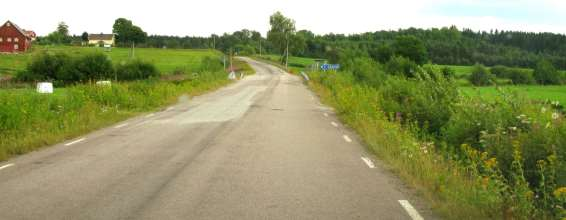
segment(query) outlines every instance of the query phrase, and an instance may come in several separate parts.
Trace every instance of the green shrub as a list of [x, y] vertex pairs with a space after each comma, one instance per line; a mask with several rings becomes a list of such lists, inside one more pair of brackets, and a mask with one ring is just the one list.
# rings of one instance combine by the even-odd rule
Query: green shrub
[[219, 71], [223, 69], [223, 65], [220, 59], [209, 56], [207, 56], [202, 59], [200, 69], [201, 72], [215, 72]]
[[555, 69], [552, 63], [547, 60], [540, 60], [537, 64], [533, 74], [535, 79], [539, 84], [546, 85], [554, 85], [561, 84], [562, 82], [562, 77], [560, 73]]
[[441, 68], [441, 71], [444, 77], [447, 78], [454, 78], [456, 77], [456, 73], [454, 69], [447, 66], [445, 66]]
[[81, 81], [93, 81], [100, 80], [109, 79], [113, 76], [114, 70], [111, 62], [105, 54], [99, 52], [97, 53], [92, 53], [77, 57], [73, 64], [73, 71], [75, 71], [74, 75], [79, 77]]
[[358, 82], [368, 85], [376, 87], [384, 83], [386, 79], [386, 75], [379, 63], [376, 62], [369, 58], [357, 58], [353, 60], [353, 64], [350, 70]]
[[137, 59], [124, 63], [120, 64], [116, 66], [116, 76], [118, 80], [122, 81], [137, 80], [146, 79], [159, 76], [159, 74], [156, 68], [153, 64]]
[[398, 56], [395, 56], [390, 59], [385, 65], [385, 69], [386, 73], [393, 75], [409, 77], [415, 77], [416, 73], [418, 70], [419, 66], [414, 62], [406, 58]]
[[536, 82], [533, 76], [533, 73], [527, 70], [513, 69], [511, 69], [508, 74], [508, 78], [511, 79], [512, 83], [516, 85], [525, 84], [535, 84]]
[[502, 78], [509, 78], [510, 75], [509, 75], [511, 68], [505, 67], [507, 66], [500, 65], [496, 65], [491, 68], [490, 71], [495, 77]]
[[66, 66], [70, 65], [72, 61], [71, 57], [66, 54], [62, 53], [52, 54], [44, 52], [33, 57], [32, 61], [28, 64], [26, 70], [22, 71], [18, 73], [17, 79], [21, 81], [31, 81], [52, 80], [56, 80], [61, 71], [66, 68]]
[[451, 116], [453, 107], [458, 97], [458, 92], [455, 83], [442, 77], [443, 76], [437, 73], [433, 78], [427, 74], [420, 74], [417, 78], [411, 79], [407, 79], [400, 77], [390, 77], [379, 90], [381, 93], [381, 102], [383, 111], [391, 115], [390, 120], [400, 120], [404, 122], [417, 122], [419, 126], [429, 133], [434, 134], [439, 134], [441, 129], [449, 120]]
[[472, 73], [469, 77], [470, 82], [474, 85], [477, 86], [486, 86], [492, 84], [494, 79], [493, 75], [490, 73], [488, 69], [484, 66], [480, 64], [476, 64], [473, 69]]

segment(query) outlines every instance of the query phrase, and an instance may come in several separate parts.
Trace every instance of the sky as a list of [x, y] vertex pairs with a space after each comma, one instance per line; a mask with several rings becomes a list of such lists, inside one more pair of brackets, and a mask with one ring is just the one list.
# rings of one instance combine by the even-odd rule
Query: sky
[[566, 34], [566, 0], [387, 0], [349, 0], [333, 1], [281, 0], [148, 0], [127, 1], [111, 0], [84, 1], [70, 0], [29, 0], [23, 9], [21, 1], [3, 1], [2, 7], [10, 10], [3, 10], [0, 14], [0, 22], [10, 20], [24, 29], [34, 30], [38, 35], [45, 35], [54, 30], [59, 22], [63, 21], [68, 24], [71, 34], [80, 34], [85, 31], [89, 33], [111, 33], [114, 20], [121, 17], [131, 20], [149, 34], [187, 36], [207, 36], [244, 29], [258, 30], [264, 37], [269, 28], [269, 16], [279, 10], [286, 16], [295, 20], [297, 29], [308, 29], [317, 34], [336, 33], [348, 34], [413, 27], [429, 29], [455, 25], [459, 28], [470, 28], [474, 30], [508, 30], [542, 32], [550, 32]]

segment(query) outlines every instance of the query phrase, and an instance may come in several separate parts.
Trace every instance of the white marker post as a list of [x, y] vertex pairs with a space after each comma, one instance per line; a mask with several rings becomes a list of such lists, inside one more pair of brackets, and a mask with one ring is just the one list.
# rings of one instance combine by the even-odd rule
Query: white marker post
[[37, 84], [37, 89], [36, 89], [38, 93], [47, 94], [52, 94], [53, 92], [53, 84], [49, 82], [41, 82]]

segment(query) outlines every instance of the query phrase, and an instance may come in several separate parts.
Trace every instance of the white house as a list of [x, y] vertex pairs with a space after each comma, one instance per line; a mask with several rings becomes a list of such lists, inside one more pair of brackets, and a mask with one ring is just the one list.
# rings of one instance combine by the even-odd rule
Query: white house
[[100, 33], [102, 34], [89, 34], [88, 39], [88, 44], [91, 45], [109, 45], [114, 46], [115, 44], [115, 35], [113, 34], [104, 34]]

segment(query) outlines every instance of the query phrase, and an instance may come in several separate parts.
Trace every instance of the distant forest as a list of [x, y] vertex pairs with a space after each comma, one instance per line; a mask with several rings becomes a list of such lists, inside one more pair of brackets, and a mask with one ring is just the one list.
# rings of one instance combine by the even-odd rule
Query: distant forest
[[[479, 63], [489, 66], [502, 65], [513, 67], [519, 67], [534, 68], [539, 60], [544, 59], [549, 61], [559, 69], [566, 69], [566, 35], [550, 33], [538, 33], [494, 30], [489, 32], [476, 32], [469, 29], [460, 30], [453, 26], [444, 28], [420, 29], [412, 28], [393, 31], [381, 31], [350, 35], [334, 34], [316, 35], [310, 31], [304, 30], [295, 32], [290, 43], [290, 55], [319, 58], [336, 61], [344, 54], [372, 57], [382, 63], [395, 54], [391, 44], [400, 36], [414, 36], [426, 47], [426, 60], [436, 64], [459, 65], [471, 65]], [[219, 36], [215, 35], [208, 37], [186, 37], [150, 35], [136, 45], [140, 47], [204, 49], [215, 48], [228, 54], [231, 50], [235, 53], [246, 55], [260, 53], [260, 43], [262, 53], [284, 54], [278, 50], [263, 36], [258, 31], [244, 30], [228, 33]], [[80, 36], [74, 37], [80, 41]]]

